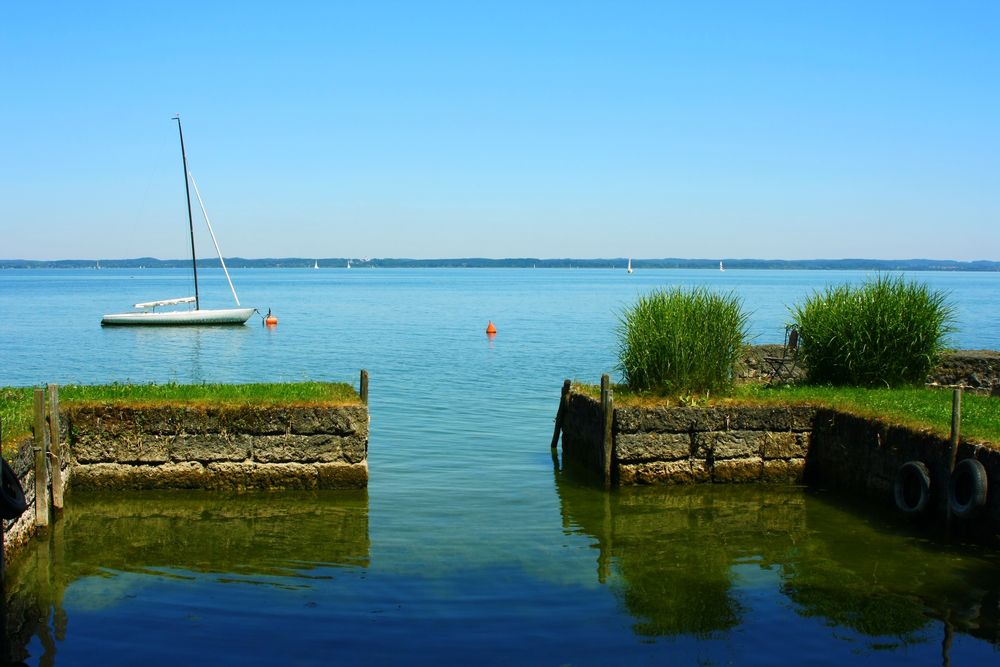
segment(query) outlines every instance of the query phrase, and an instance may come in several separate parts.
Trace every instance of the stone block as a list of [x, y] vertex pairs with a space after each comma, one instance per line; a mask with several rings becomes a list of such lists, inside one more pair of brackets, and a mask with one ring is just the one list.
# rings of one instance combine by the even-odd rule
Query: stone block
[[318, 488], [325, 489], [339, 489], [366, 488], [368, 483], [368, 467], [366, 462], [349, 464], [341, 463], [316, 463]]
[[794, 431], [811, 431], [814, 427], [819, 411], [816, 408], [808, 406], [790, 406], [788, 410], [790, 422], [789, 428]]
[[751, 457], [759, 457], [764, 445], [764, 432], [740, 430], [742, 431], [714, 431], [694, 434], [694, 452], [696, 457], [700, 459], [711, 460]]
[[291, 414], [291, 408], [264, 406], [251, 406], [226, 406], [217, 410], [219, 429], [231, 433], [259, 435], [278, 435], [290, 432]]
[[253, 489], [283, 490], [288, 489], [315, 489], [318, 485], [318, 478], [316, 466], [312, 464], [290, 463], [280, 463], [262, 464], [251, 462], [243, 463], [212, 463], [207, 466], [207, 488], [240, 490]]
[[133, 490], [179, 488], [203, 488], [205, 468], [194, 461], [185, 463], [169, 463], [161, 465], [136, 465], [112, 463], [100, 463], [77, 466], [73, 471], [72, 488], [91, 490]]
[[297, 408], [291, 411], [291, 433], [307, 435], [317, 434], [348, 435], [362, 433], [367, 433], [368, 423], [368, 416], [367, 409], [363, 406], [352, 406], [335, 409], [323, 408]]
[[666, 461], [672, 461], [689, 458], [691, 454], [692, 441], [689, 433], [618, 433], [615, 439], [616, 454], [618, 459], [623, 462], [635, 462], [661, 460]]
[[801, 436], [809, 434], [794, 433], [786, 430], [786, 432], [768, 432], [764, 436], [763, 458], [768, 459], [777, 459], [804, 458], [808, 449], [803, 445]]
[[658, 484], [662, 485], [679, 484], [686, 484], [709, 481], [710, 477], [706, 468], [699, 462], [686, 460], [673, 462], [659, 461], [629, 464], [623, 464], [618, 467], [619, 483], [625, 485], [643, 485]]
[[193, 435], [184, 434], [176, 437], [170, 443], [169, 454], [172, 461], [197, 461], [203, 463], [222, 461], [244, 461], [250, 458], [250, 449], [253, 439], [249, 436], [232, 436], [220, 433], [210, 433]]
[[732, 409], [728, 412], [729, 422], [729, 428], [735, 430], [770, 431], [786, 431], [791, 429], [792, 420], [790, 411], [784, 407], [740, 407]]
[[763, 461], [763, 468], [762, 481], [772, 483], [802, 483], [805, 470], [805, 458], [794, 458], [792, 459], [767, 460]]
[[324, 435], [300, 435], [266, 436], [249, 438], [251, 457], [254, 461], [264, 463], [313, 463], [320, 462], [327, 463], [336, 462], [357, 463], [365, 460], [367, 453], [367, 440], [357, 436], [342, 437], [322, 434]]
[[760, 480], [762, 475], [763, 459], [756, 456], [749, 456], [741, 458], [724, 460], [716, 460], [712, 469], [712, 481], [722, 483], [734, 483], [755, 482]]
[[150, 464], [165, 463], [170, 460], [169, 449], [172, 438], [168, 436], [145, 436], [132, 431], [115, 436], [105, 435], [85, 435], [77, 437], [72, 446], [74, 457], [78, 463], [135, 463]]

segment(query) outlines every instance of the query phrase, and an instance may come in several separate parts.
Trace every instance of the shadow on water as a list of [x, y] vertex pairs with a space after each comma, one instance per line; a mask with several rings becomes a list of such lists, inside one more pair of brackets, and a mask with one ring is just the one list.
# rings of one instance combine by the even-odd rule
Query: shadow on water
[[113, 603], [119, 598], [133, 596], [127, 588], [136, 582], [132, 574], [155, 578], [191, 579], [195, 575], [214, 575], [221, 584], [288, 587], [290, 582], [317, 576], [329, 578], [329, 567], [367, 568], [370, 558], [367, 491], [353, 491], [231, 495], [205, 492], [150, 492], [94, 495], [74, 494], [62, 517], [51, 525], [46, 536], [31, 540], [7, 573], [4, 594], [7, 643], [0, 664], [28, 659], [28, 646], [36, 637], [41, 649], [38, 665], [55, 664], [56, 642], [65, 640], [69, 616], [62, 602], [70, 585], [86, 588], [75, 595], [75, 605], [94, 608]]
[[[858, 635], [852, 640], [872, 651], [900, 650], [912, 644], [943, 641], [945, 663], [952, 632], [964, 633], [1000, 648], [1000, 556], [987, 549], [934, 542], [901, 532], [880, 517], [868, 520], [821, 493], [800, 487], [699, 485], [691, 487], [638, 487], [602, 492], [573, 470], [554, 472], [565, 531], [591, 535], [599, 552], [594, 575], [599, 582], [616, 588], [620, 602], [634, 619], [633, 630], [638, 636], [717, 638], [738, 627], [753, 624], [763, 597], [794, 612], [790, 621], [806, 630], [811, 620], [818, 620], [836, 636], [847, 631]], [[797, 629], [785, 625], [781, 632], [794, 635]], [[795, 656], [794, 638], [787, 648]]]

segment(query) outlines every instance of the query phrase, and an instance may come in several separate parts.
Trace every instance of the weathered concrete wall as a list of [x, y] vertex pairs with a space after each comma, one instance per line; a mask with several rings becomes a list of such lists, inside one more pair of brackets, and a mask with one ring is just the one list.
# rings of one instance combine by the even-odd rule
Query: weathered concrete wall
[[91, 404], [71, 406], [65, 412], [69, 427], [73, 465], [73, 487], [95, 489], [201, 488], [214, 489], [277, 489], [362, 488], [367, 486], [368, 413], [365, 405], [333, 407], [195, 407], [163, 405], [121, 407]]

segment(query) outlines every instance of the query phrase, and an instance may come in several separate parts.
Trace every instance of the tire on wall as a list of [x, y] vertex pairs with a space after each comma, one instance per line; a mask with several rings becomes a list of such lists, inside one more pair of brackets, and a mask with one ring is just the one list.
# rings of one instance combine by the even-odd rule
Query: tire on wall
[[949, 481], [948, 494], [949, 507], [953, 515], [960, 517], [966, 517], [985, 504], [988, 490], [988, 476], [983, 464], [973, 458], [960, 460], [956, 465]]
[[6, 460], [1, 457], [2, 463], [2, 479], [0, 479], [0, 518], [7, 520], [17, 519], [27, 508], [24, 493], [17, 476]]
[[895, 504], [903, 513], [916, 515], [923, 512], [929, 503], [931, 487], [929, 471], [925, 464], [919, 461], [910, 461], [903, 464], [898, 471], [894, 483], [894, 490]]

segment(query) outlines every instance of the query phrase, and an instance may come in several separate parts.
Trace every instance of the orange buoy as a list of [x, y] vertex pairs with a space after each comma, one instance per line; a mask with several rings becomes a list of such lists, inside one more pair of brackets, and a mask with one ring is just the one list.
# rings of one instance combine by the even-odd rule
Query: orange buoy
[[271, 315], [265, 319], [265, 325], [270, 327], [277, 326], [278, 320], [275, 316]]
[[492, 321], [489, 321], [486, 331], [487, 334], [496, 334], [497, 331], [495, 326]]

